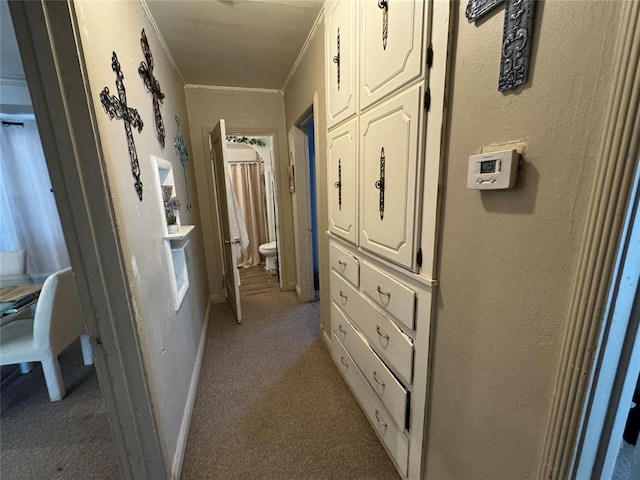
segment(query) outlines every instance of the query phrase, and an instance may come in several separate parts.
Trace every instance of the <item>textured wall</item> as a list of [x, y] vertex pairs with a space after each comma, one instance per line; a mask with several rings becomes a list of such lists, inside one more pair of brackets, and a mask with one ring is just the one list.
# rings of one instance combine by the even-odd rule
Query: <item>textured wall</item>
[[[174, 456], [201, 334], [208, 296], [202, 237], [200, 231], [193, 165], [189, 164], [188, 179], [194, 207], [190, 213], [186, 209], [186, 193], [182, 167], [173, 147], [173, 141], [176, 131], [175, 114], [180, 116], [186, 141], [190, 144], [183, 84], [167, 57], [148, 19], [139, 2], [76, 2], [81, 38], [106, 166], [116, 214], [116, 221], [127, 269], [154, 409], [169, 469]], [[175, 312], [169, 278], [169, 266], [162, 238], [164, 215], [157, 202], [150, 154], [172, 161], [177, 193], [183, 203], [180, 220], [184, 224], [196, 224], [187, 249], [190, 287], [179, 311]], [[99, 94], [106, 85], [112, 94], [116, 94], [115, 75], [111, 68], [112, 50], [117, 53], [123, 72], [128, 104], [137, 109], [144, 123], [143, 131], [133, 133], [138, 155], [143, 186], [143, 202], [139, 201], [133, 183], [123, 121], [109, 119], [100, 102]], [[147, 92], [137, 70], [144, 57], [140, 44], [140, 34], [144, 27], [154, 58], [156, 76], [166, 97], [161, 108], [166, 130], [166, 148], [162, 149], [155, 135], [152, 98]]]
[[193, 146], [193, 157], [197, 175], [198, 195], [203, 215], [203, 231], [207, 254], [207, 266], [211, 294], [218, 300], [224, 299], [224, 291], [222, 287], [222, 258], [219, 246], [219, 228], [216, 213], [217, 209], [214, 192], [212, 188], [212, 174], [209, 156], [208, 134], [212, 131], [219, 119], [225, 119], [227, 131], [239, 134], [252, 134], [272, 132], [274, 137], [274, 145], [276, 176], [278, 183], [278, 208], [282, 278], [283, 286], [288, 289], [295, 289], [295, 265], [293, 237], [291, 200], [288, 191], [288, 164], [287, 141], [284, 122], [284, 111], [282, 94], [274, 91], [262, 91], [232, 90], [192, 87], [187, 87], [185, 91], [189, 115], [190, 133]]
[[315, 140], [319, 155], [316, 159], [317, 209], [318, 227], [318, 241], [320, 276], [320, 291], [322, 330], [331, 338], [330, 323], [329, 272], [330, 272], [327, 235], [328, 226], [327, 168], [326, 159], [326, 121], [325, 98], [324, 45], [324, 23], [320, 22], [310, 43], [294, 74], [290, 80], [284, 93], [287, 132], [299, 118], [312, 106], [314, 93], [318, 93], [319, 112], [314, 112], [318, 120], [315, 130], [319, 133]]
[[[434, 329], [426, 479], [482, 479], [505, 480], [537, 477], [573, 277], [603, 120], [602, 115], [611, 84], [609, 69], [620, 2], [538, 2], [529, 83], [512, 94], [497, 92], [503, 13], [501, 8], [478, 25], [468, 24], [464, 16], [465, 2], [458, 3], [457, 31], [454, 37], [449, 126], [445, 153], [436, 317]], [[526, 161], [515, 190], [483, 192], [466, 189], [467, 159], [484, 145], [518, 140], [527, 141]]]

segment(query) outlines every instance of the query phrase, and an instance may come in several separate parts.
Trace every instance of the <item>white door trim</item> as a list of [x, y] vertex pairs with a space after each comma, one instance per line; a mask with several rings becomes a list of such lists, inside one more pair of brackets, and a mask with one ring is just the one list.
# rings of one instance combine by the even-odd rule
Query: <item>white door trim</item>
[[127, 479], [168, 479], [168, 463], [163, 452], [153, 412], [141, 351], [123, 255], [115, 223], [115, 214], [105, 172], [105, 164], [86, 75], [82, 47], [74, 40], [80, 36], [73, 2], [9, 2], [10, 9], [30, 91], [57, 206], [93, 348], [95, 364], [123, 475]]

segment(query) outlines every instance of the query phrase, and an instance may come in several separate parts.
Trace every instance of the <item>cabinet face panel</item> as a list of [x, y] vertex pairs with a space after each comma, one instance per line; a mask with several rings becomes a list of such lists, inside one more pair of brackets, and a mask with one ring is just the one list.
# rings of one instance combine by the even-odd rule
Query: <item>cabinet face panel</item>
[[386, 0], [386, 7], [380, 8], [378, 0], [362, 0], [361, 5], [361, 21], [360, 94], [361, 107], [365, 108], [423, 74], [423, 37], [423, 30], [425, 10], [424, 0]]
[[415, 200], [420, 197], [418, 177], [421, 173], [422, 147], [419, 143], [424, 113], [422, 106], [423, 90], [422, 84], [417, 86], [379, 106], [360, 117], [360, 160], [361, 164], [360, 205], [360, 246], [409, 269], [415, 269], [415, 245], [417, 240], [419, 213]]
[[338, 0], [328, 4], [328, 9], [325, 15], [325, 23], [326, 27], [325, 34], [327, 104], [327, 121], [329, 128], [356, 113], [356, 57], [357, 35], [356, 22], [357, 2], [353, 0]]
[[356, 121], [352, 120], [338, 129], [328, 134], [327, 145], [329, 194], [329, 231], [355, 244], [357, 240], [357, 148]]

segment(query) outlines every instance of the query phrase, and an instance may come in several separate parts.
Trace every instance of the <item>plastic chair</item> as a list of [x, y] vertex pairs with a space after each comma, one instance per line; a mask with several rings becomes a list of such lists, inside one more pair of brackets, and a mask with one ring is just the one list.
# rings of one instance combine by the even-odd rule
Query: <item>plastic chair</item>
[[66, 395], [57, 355], [73, 341], [80, 336], [84, 365], [93, 365], [91, 346], [86, 331], [75, 282], [71, 268], [67, 268], [49, 276], [44, 283], [38, 301], [33, 319], [17, 320], [0, 328], [0, 365], [5, 365], [29, 362], [41, 362], [51, 402], [60, 400]]

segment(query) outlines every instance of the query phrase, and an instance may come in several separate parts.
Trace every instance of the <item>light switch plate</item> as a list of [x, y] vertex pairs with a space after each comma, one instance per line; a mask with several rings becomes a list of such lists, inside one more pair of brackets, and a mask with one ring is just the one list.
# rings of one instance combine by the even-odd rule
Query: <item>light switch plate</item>
[[467, 188], [484, 190], [507, 189], [511, 188], [516, 185], [519, 163], [519, 155], [517, 150], [506, 150], [469, 156]]

